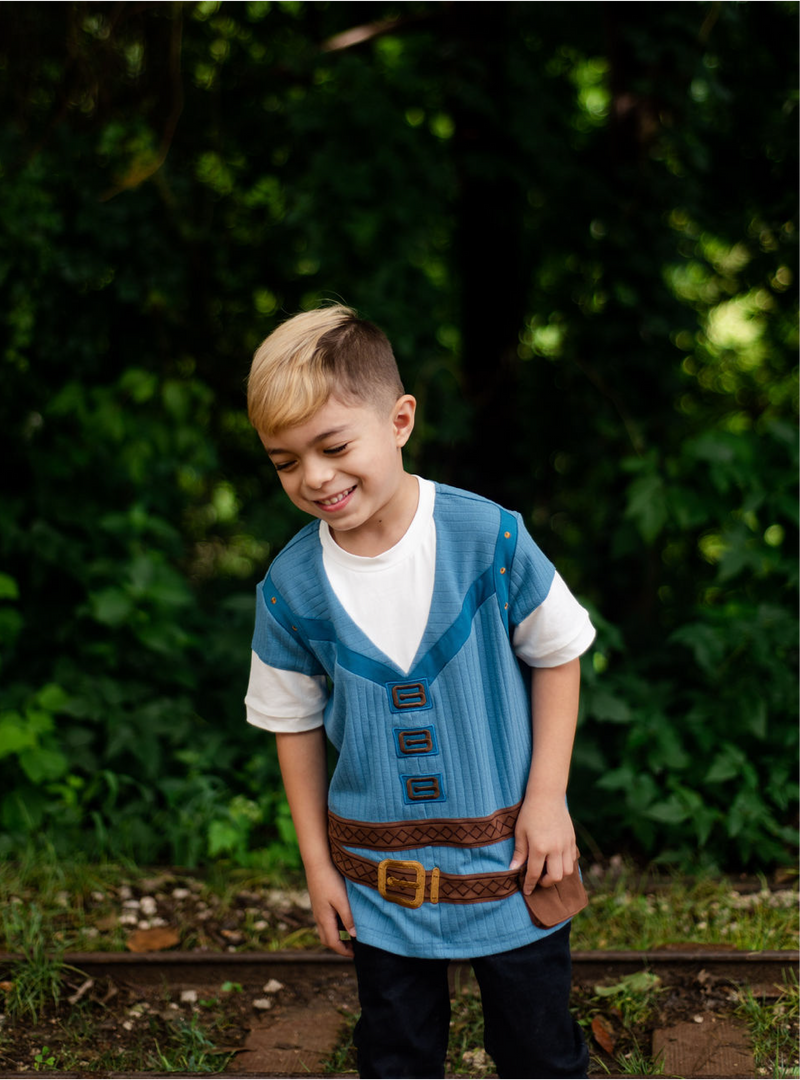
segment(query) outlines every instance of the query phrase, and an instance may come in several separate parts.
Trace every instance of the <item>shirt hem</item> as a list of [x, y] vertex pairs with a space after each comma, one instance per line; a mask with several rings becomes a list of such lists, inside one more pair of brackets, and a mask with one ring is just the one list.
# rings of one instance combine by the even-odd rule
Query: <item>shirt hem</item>
[[467, 961], [477, 957], [493, 955], [529, 945], [548, 936], [567, 925], [572, 920], [567, 920], [549, 928], [538, 928], [532, 922], [530, 932], [525, 933], [517, 932], [506, 937], [477, 942], [473, 941], [461, 947], [450, 944], [444, 941], [439, 945], [428, 942], [415, 949], [412, 944], [397, 940], [395, 936], [368, 933], [357, 938], [363, 943], [397, 955], [426, 959], [443, 959], [453, 961]]
[[523, 656], [519, 657], [532, 668], [545, 668], [556, 667], [576, 659], [585, 653], [596, 637], [596, 631], [587, 618], [587, 624], [577, 636], [567, 643], [544, 657], [540, 656], [529, 660]]
[[299, 733], [314, 730], [323, 726], [322, 714], [300, 719], [295, 718], [289, 719], [267, 717], [246, 709], [246, 722], [254, 727], [274, 733]]

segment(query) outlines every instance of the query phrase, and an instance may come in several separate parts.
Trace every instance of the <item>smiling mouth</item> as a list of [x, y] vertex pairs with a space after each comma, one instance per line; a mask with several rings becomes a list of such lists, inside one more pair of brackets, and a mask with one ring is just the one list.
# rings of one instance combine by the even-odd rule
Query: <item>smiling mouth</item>
[[355, 484], [354, 486], [329, 499], [315, 501], [317, 505], [324, 508], [334, 507], [348, 497], [355, 489]]

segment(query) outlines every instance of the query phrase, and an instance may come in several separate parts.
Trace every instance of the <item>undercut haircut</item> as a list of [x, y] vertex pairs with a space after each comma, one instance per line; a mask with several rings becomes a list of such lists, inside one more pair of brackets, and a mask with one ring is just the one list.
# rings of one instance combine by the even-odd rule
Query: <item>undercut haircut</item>
[[390, 343], [382, 331], [372, 323], [359, 318], [355, 311], [342, 305], [333, 305], [293, 316], [282, 324], [263, 341], [254, 355], [248, 380], [248, 415], [253, 426], [260, 434], [267, 435], [305, 423], [313, 417], [333, 394], [348, 403], [368, 404], [388, 414], [404, 390]]

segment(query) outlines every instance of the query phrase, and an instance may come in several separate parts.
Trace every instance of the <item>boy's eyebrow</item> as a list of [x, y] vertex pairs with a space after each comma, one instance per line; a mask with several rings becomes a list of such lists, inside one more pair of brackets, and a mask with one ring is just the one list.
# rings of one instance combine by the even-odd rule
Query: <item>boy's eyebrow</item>
[[[316, 436], [310, 441], [309, 445], [314, 446], [327, 439], [338, 435], [347, 429], [347, 425], [342, 425], [338, 427], [331, 429]], [[291, 451], [282, 448], [274, 447], [265, 447], [266, 451], [269, 456], [284, 453], [291, 453]]]

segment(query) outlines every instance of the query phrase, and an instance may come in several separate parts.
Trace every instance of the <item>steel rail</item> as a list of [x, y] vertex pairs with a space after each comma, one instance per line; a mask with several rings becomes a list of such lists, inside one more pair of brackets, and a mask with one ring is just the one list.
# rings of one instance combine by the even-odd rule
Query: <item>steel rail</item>
[[[331, 975], [336, 971], [343, 974], [352, 968], [351, 960], [334, 954], [293, 951], [226, 953], [165, 951], [144, 953], [101, 952], [61, 954], [62, 962], [92, 978], [108, 977], [127, 982], [151, 985], [160, 983], [206, 985], [229, 981], [250, 986], [260, 984], [271, 978], [290, 980], [293, 973]], [[572, 953], [573, 973], [578, 979], [593, 979], [630, 974], [641, 969], [687, 972], [705, 970], [720, 977], [749, 982], [778, 981], [791, 971], [798, 975], [798, 953], [792, 950], [742, 951], [699, 946], [638, 951], [576, 951]], [[0, 976], [4, 977], [17, 965], [25, 962], [22, 955], [0, 953]], [[468, 968], [468, 962], [454, 962], [453, 968]]]

